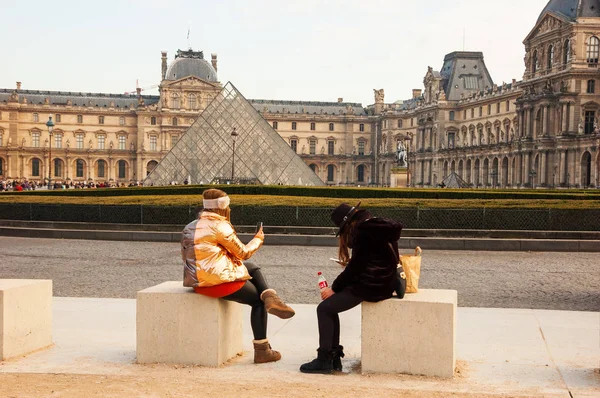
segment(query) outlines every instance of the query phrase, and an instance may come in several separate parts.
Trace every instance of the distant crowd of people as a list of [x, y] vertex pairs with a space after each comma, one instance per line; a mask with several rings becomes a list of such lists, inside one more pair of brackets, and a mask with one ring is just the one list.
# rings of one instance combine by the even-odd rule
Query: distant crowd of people
[[[133, 181], [127, 184], [123, 182], [105, 182], [83, 181], [54, 181], [52, 184], [52, 189], [56, 190], [67, 189], [85, 189], [108, 188], [137, 187], [141, 187], [142, 183], [138, 181]], [[47, 189], [48, 185], [47, 182], [39, 181], [30, 181], [25, 179], [21, 180], [17, 179], [11, 180], [0, 179], [0, 192], [7, 191], [27, 191], [39, 189]]]

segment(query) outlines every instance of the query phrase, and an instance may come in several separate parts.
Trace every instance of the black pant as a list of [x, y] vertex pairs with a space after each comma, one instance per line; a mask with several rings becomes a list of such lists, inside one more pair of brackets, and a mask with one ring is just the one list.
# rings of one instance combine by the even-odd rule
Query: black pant
[[333, 295], [320, 303], [317, 307], [317, 311], [319, 334], [319, 349], [326, 351], [330, 351], [339, 345], [340, 333], [340, 328], [339, 313], [346, 311], [360, 304], [364, 300], [349, 291], [349, 288]]
[[260, 267], [253, 263], [249, 262], [244, 262], [252, 279], [245, 282], [241, 289], [227, 296], [223, 297], [223, 299], [249, 305], [252, 307], [251, 312], [251, 326], [255, 340], [267, 339], [267, 313], [263, 302], [260, 298], [261, 293], [268, 288], [266, 280], [260, 271]]

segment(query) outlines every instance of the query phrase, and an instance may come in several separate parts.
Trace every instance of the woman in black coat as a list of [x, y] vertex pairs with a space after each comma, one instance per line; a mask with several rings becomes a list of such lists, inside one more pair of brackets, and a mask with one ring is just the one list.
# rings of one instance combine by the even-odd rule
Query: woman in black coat
[[[330, 373], [334, 370], [342, 371], [341, 359], [344, 355], [343, 348], [339, 343], [340, 330], [339, 313], [346, 311], [358, 305], [363, 301], [376, 302], [391, 298], [398, 282], [397, 275], [397, 243], [403, 226], [395, 221], [372, 217], [368, 211], [359, 209], [360, 201], [354, 208], [344, 203], [333, 210], [331, 219], [339, 229], [339, 262], [345, 267], [330, 287], [321, 291], [322, 302], [317, 307], [319, 334], [318, 358], [301, 366], [300, 371], [306, 373]], [[352, 249], [351, 257], [348, 249]]]

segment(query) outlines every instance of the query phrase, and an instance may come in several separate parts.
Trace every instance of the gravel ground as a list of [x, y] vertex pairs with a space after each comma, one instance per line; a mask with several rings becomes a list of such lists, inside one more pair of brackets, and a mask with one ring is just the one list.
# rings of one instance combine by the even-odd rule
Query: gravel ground
[[[598, 254], [590, 253], [467, 252], [462, 251], [423, 251], [420, 288], [458, 289], [459, 306], [468, 307], [523, 308], [583, 311], [600, 311], [600, 262]], [[134, 298], [137, 291], [170, 280], [182, 280], [182, 267], [178, 243], [124, 242], [0, 237], [0, 278], [29, 278], [53, 280], [55, 296], [72, 297], [105, 297]], [[316, 284], [316, 273], [321, 270], [331, 282], [340, 271], [340, 266], [327, 259], [337, 257], [335, 248], [326, 247], [265, 246], [251, 259], [262, 267], [271, 285], [290, 303], [316, 303], [320, 301]]]

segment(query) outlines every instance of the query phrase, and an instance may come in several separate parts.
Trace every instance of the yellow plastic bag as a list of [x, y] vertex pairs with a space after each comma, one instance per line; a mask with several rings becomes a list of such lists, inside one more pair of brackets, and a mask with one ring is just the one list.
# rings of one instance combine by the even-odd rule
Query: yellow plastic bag
[[406, 293], [417, 293], [420, 275], [421, 261], [421, 255], [422, 251], [420, 247], [416, 247], [414, 255], [404, 255], [400, 256], [400, 260], [404, 269], [406, 276]]

